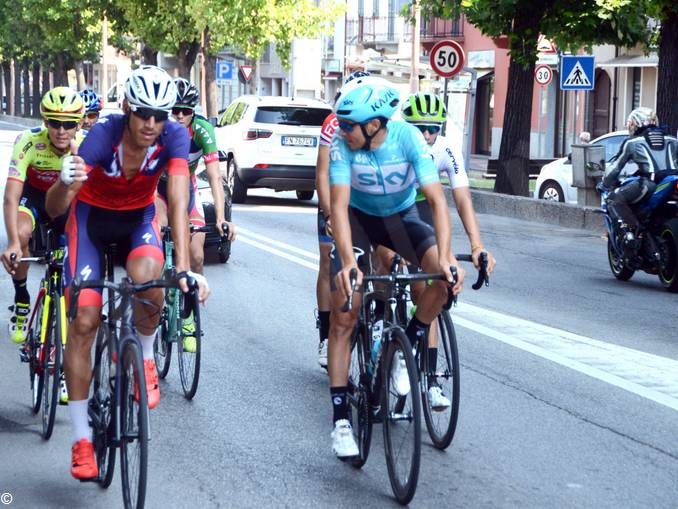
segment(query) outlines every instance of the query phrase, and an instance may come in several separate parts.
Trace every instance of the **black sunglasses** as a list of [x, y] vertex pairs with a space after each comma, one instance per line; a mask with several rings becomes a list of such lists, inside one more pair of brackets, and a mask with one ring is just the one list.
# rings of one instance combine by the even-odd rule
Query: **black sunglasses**
[[143, 120], [149, 120], [150, 118], [154, 118], [156, 122], [165, 122], [168, 118], [168, 112], [163, 110], [159, 110], [150, 108], [137, 108], [136, 110], [132, 110], [132, 113], [139, 118]]
[[420, 131], [423, 135], [424, 132], [428, 132], [430, 134], [436, 134], [440, 132], [441, 128], [441, 126], [437, 125], [416, 125], [416, 126]]
[[359, 125], [356, 123], [351, 123], [344, 121], [339, 121], [338, 124], [339, 128], [343, 131], [347, 133], [348, 133], [352, 132], [356, 125]]
[[57, 130], [63, 127], [65, 131], [66, 130], [70, 130], [75, 129], [78, 125], [78, 121], [62, 121], [55, 119], [48, 119], [47, 122], [49, 126]]
[[183, 116], [189, 116], [193, 115], [194, 111], [194, 109], [190, 107], [173, 107], [172, 110], [172, 114], [175, 116], [179, 116], [177, 115], [183, 114]]

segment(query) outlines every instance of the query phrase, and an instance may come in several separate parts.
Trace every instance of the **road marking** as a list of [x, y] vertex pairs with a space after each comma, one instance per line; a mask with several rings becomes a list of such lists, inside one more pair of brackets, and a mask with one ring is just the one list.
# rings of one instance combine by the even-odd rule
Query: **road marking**
[[317, 208], [295, 208], [291, 205], [287, 206], [281, 205], [234, 205], [234, 210], [238, 210], [238, 213], [243, 212], [268, 212], [283, 213], [300, 214], [317, 215]]
[[[453, 311], [455, 324], [533, 354], [678, 411], [678, 361], [672, 359], [609, 343], [462, 302]], [[303, 266], [317, 271], [317, 265], [290, 253], [296, 253], [317, 261], [318, 255], [239, 227], [239, 240]]]

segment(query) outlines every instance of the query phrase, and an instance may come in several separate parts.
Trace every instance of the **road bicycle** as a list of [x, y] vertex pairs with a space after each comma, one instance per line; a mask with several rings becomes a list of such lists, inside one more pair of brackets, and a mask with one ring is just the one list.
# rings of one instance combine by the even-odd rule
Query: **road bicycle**
[[[31, 393], [31, 410], [35, 414], [41, 411], [42, 423], [41, 435], [46, 441], [51, 437], [55, 420], [56, 408], [60, 401], [63, 383], [63, 404], [67, 403], [62, 367], [63, 350], [66, 344], [66, 311], [62, 277], [64, 252], [64, 247], [52, 247], [55, 243], [55, 235], [52, 229], [46, 229], [44, 236], [46, 242], [44, 252], [34, 256], [20, 258], [19, 262], [29, 262], [47, 266], [45, 270], [27, 326], [26, 340], [21, 350], [20, 359], [28, 364]], [[40, 224], [39, 229], [45, 230], [45, 226]]]
[[[391, 486], [396, 499], [402, 504], [408, 504], [415, 494], [419, 475], [421, 443], [421, 418], [422, 408], [417, 365], [412, 346], [405, 332], [406, 321], [398, 311], [397, 304], [401, 286], [414, 282], [445, 278], [444, 274], [429, 274], [425, 273], [405, 274], [392, 270], [388, 275], [365, 275], [363, 279], [363, 296], [358, 319], [352, 338], [351, 366], [348, 383], [348, 399], [351, 411], [350, 419], [357, 436], [359, 455], [349, 460], [354, 467], [361, 468], [367, 460], [370, 448], [373, 423], [382, 422], [386, 462]], [[383, 329], [379, 346], [374, 359], [372, 355], [373, 328], [377, 320], [383, 319]], [[399, 387], [394, 373], [404, 368], [407, 372], [408, 390]], [[384, 317], [375, 316], [376, 301], [384, 302]], [[351, 272], [351, 284], [355, 291], [356, 269]], [[359, 258], [364, 256], [362, 250], [354, 247], [355, 255]], [[353, 299], [351, 294], [344, 309], [351, 309]], [[374, 283], [381, 283], [382, 289], [374, 290]], [[455, 281], [457, 276], [455, 267], [451, 267]], [[364, 261], [359, 261], [359, 265], [365, 265]]]
[[[159, 378], [166, 378], [170, 367], [172, 351], [172, 345], [175, 344], [178, 357], [180, 378], [184, 395], [189, 400], [193, 398], [197, 390], [200, 372], [201, 354], [201, 347], [203, 332], [201, 327], [200, 310], [197, 303], [185, 302], [180, 290], [171, 288], [166, 291], [165, 302], [161, 315], [160, 326], [157, 331], [154, 343], [154, 355]], [[165, 261], [163, 268], [163, 274], [165, 278], [171, 278], [175, 275], [174, 256], [174, 244], [171, 234], [171, 227], [166, 226], [161, 228]], [[190, 233], [203, 232], [211, 232], [217, 229], [213, 226], [196, 227], [191, 224]], [[191, 334], [184, 331], [182, 325], [183, 320], [192, 318], [194, 329]], [[185, 337], [193, 337], [195, 341], [190, 348], [186, 348]], [[222, 223], [224, 237], [228, 237], [228, 223]]]
[[[102, 319], [96, 335], [93, 371], [92, 376], [93, 392], [88, 404], [88, 414], [93, 433], [93, 442], [99, 473], [97, 477], [86, 481], [96, 482], [103, 488], [110, 486], [114, 473], [117, 449], [120, 449], [120, 469], [124, 508], [144, 507], [147, 478], [148, 444], [150, 437], [146, 385], [141, 345], [134, 329], [134, 305], [137, 298], [135, 294], [153, 288], [178, 289], [178, 278], [153, 280], [136, 285], [126, 276], [118, 283], [113, 282], [113, 250], [107, 249], [105, 254], [106, 264], [105, 279], [92, 281], [72, 281], [69, 317], [74, 320], [77, 310], [76, 305], [80, 291], [87, 288], [107, 290], [106, 314], [102, 314]], [[196, 302], [195, 280], [188, 283]]]

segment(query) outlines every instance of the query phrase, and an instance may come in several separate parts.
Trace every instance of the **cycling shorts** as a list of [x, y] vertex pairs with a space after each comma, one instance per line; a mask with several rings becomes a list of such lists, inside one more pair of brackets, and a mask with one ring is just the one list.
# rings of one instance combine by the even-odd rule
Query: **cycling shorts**
[[[194, 225], [200, 227], [206, 225], [202, 203], [200, 201], [198, 197], [196, 174], [190, 176], [189, 185], [189, 202], [187, 208], [187, 212], [190, 222]], [[167, 187], [167, 179], [161, 179], [158, 184], [158, 195], [168, 208]]]
[[327, 223], [325, 219], [324, 212], [320, 209], [318, 209], [317, 220], [317, 224], [318, 242], [321, 244], [332, 244], [335, 240], [327, 233]]
[[[349, 217], [353, 242], [354, 246], [366, 253], [370, 253], [370, 248], [382, 245], [400, 254], [404, 259], [413, 264], [420, 265], [424, 255], [429, 248], [436, 245], [436, 239], [433, 227], [422, 220], [415, 205], [408, 208], [398, 213], [385, 217], [373, 216], [349, 206]], [[331, 262], [331, 280], [332, 290], [334, 290], [334, 277], [341, 269], [341, 259], [335, 252]]]
[[19, 212], [27, 215], [31, 218], [32, 224], [32, 231], [35, 231], [36, 225], [40, 223], [48, 224], [50, 228], [54, 230], [57, 235], [61, 235], [64, 231], [67, 215], [67, 213], [53, 220], [50, 218], [45, 209], [46, 192], [38, 189], [25, 182], [19, 204]]
[[432, 212], [432, 210], [427, 199], [422, 201], [416, 202], [416, 206], [420, 217], [424, 222], [432, 227], [434, 226]]
[[[103, 279], [105, 269], [104, 254], [106, 247], [116, 243], [116, 254], [126, 258], [127, 263], [138, 257], [150, 257], [162, 264], [164, 260], [161, 238], [156, 217], [155, 205], [151, 204], [141, 209], [125, 210], [115, 210], [99, 208], [80, 201], [76, 199], [71, 205], [66, 225], [67, 253], [64, 262], [64, 272], [66, 289], [75, 277], [85, 280]], [[100, 289], [84, 289], [79, 295], [78, 306], [101, 306], [102, 298]]]

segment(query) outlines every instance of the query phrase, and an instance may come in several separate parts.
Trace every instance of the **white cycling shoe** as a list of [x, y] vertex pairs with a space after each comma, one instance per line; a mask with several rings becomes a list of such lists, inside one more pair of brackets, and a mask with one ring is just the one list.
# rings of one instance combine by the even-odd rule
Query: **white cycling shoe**
[[443, 393], [442, 389], [439, 386], [435, 385], [428, 388], [428, 399], [431, 407], [434, 411], [439, 412], [443, 411], [447, 409], [451, 406], [451, 402]]
[[337, 457], [342, 458], [354, 457], [359, 455], [359, 450], [353, 435], [352, 427], [349, 421], [345, 419], [341, 419], [335, 422], [334, 428], [331, 434], [332, 442], [332, 448]]
[[391, 374], [391, 385], [399, 396], [405, 396], [411, 391], [408, 373], [405, 360], [402, 352], [398, 351], [395, 356]]

